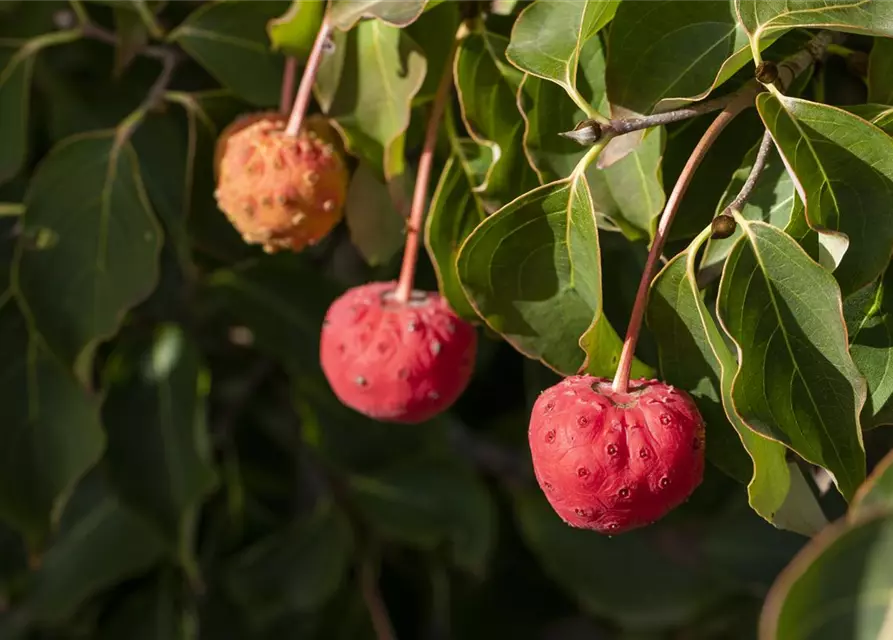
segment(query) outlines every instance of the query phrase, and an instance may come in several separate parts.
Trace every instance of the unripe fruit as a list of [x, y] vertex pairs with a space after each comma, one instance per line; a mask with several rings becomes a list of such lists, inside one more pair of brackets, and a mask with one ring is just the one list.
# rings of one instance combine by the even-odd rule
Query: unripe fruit
[[309, 118], [299, 135], [293, 137], [285, 134], [285, 118], [279, 114], [251, 114], [235, 122], [221, 134], [215, 154], [215, 164], [218, 174], [218, 185], [215, 193], [219, 207], [248, 243], [262, 244], [267, 252], [288, 249], [299, 251], [323, 238], [341, 220], [348, 180], [347, 169], [323, 122]]
[[656, 380], [632, 380], [627, 393], [614, 393], [609, 379], [579, 375], [569, 377], [543, 392], [534, 404], [528, 434], [536, 479], [553, 509], [567, 524], [609, 534], [622, 533], [654, 522], [685, 501], [702, 481], [704, 465], [704, 423], [696, 405], [688, 394]]
[[452, 405], [465, 389], [473, 371], [478, 336], [474, 327], [459, 318], [438, 293], [414, 291], [406, 303], [397, 302], [393, 296], [397, 284], [393, 282], [377, 282], [350, 289], [330, 306], [323, 324], [320, 352], [321, 366], [336, 396], [346, 405], [363, 414], [380, 420], [402, 423], [419, 423], [431, 418]]

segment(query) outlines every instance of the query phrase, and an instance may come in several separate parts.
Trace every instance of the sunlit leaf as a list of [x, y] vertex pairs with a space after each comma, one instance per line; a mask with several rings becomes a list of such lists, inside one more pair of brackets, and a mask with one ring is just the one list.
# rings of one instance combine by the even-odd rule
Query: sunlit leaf
[[[406, 218], [396, 208], [388, 188], [365, 164], [361, 164], [352, 175], [345, 205], [345, 216], [352, 242], [370, 265], [375, 266], [385, 264], [395, 256], [402, 246], [405, 238]], [[400, 187], [395, 180], [394, 188]]]
[[346, 31], [354, 27], [358, 21], [364, 18], [374, 18], [394, 26], [401, 27], [407, 26], [420, 16], [424, 10], [428, 0], [333, 0], [329, 16], [333, 24], [340, 29]]
[[287, 12], [267, 23], [267, 31], [273, 47], [299, 59], [303, 59], [307, 57], [321, 25], [325, 6], [325, 2], [315, 1], [293, 0]]

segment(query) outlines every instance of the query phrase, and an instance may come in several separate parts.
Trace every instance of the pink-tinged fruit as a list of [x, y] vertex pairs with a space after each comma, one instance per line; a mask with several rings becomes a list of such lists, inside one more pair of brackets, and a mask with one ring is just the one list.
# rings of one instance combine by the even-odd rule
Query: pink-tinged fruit
[[384, 421], [413, 424], [430, 419], [452, 405], [465, 389], [473, 372], [477, 343], [477, 333], [473, 326], [459, 318], [438, 293], [414, 291], [406, 304], [393, 299], [396, 282], [376, 282], [349, 289], [330, 306], [323, 324], [320, 355], [322, 368], [334, 392], [343, 404], [367, 416]]
[[223, 132], [218, 142], [214, 160], [218, 179], [215, 195], [219, 207], [247, 243], [261, 244], [268, 253], [286, 249], [298, 251], [319, 241], [341, 220], [348, 182], [348, 173], [340, 154], [328, 132], [328, 125], [319, 119], [309, 119], [298, 136], [285, 135], [285, 118], [278, 114], [253, 114], [235, 122]]
[[536, 478], [548, 501], [559, 516], [570, 525], [612, 535], [647, 525], [661, 518], [688, 498], [703, 479], [705, 441], [704, 422], [692, 398], [686, 393], [657, 380], [632, 380], [627, 393], [614, 393], [609, 379], [580, 375], [569, 377], [543, 392], [534, 404], [528, 434]]

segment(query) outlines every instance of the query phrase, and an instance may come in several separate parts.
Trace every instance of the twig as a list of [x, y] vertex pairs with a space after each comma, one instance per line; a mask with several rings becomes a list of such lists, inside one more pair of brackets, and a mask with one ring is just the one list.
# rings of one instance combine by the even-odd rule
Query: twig
[[283, 73], [283, 78], [281, 88], [280, 103], [279, 110], [282, 115], [288, 114], [291, 109], [294, 91], [294, 86], [297, 62], [295, 57], [291, 56], [286, 56], [285, 65]]
[[162, 70], [156, 80], [152, 85], [143, 101], [118, 127], [118, 140], [127, 140], [142, 119], [163, 100], [177, 66], [181, 58], [175, 50], [165, 50], [165, 55], [161, 58], [162, 64]]
[[616, 374], [612, 384], [613, 390], [618, 393], [625, 393], [628, 387], [630, 371], [635, 350], [642, 324], [650, 284], [671, 225], [683, 197], [698, 166], [723, 129], [742, 111], [752, 103], [754, 94], [741, 94], [721, 112], [705, 132], [696, 146], [679, 176], [662, 213], [656, 233], [649, 252], [634, 303]]
[[368, 556], [363, 559], [359, 568], [359, 580], [361, 593], [369, 613], [377, 640], [396, 640], [396, 636], [386, 607], [378, 586], [378, 574], [376, 563]]
[[284, 133], [289, 136], [297, 136], [300, 130], [311, 99], [312, 91], [321, 62], [326, 43], [332, 34], [333, 28], [328, 16], [324, 17], [308, 57], [288, 123]]
[[813, 64], [824, 59], [829, 45], [841, 40], [846, 36], [830, 31], [822, 31], [815, 36], [802, 50], [778, 64], [778, 79], [773, 83], [776, 89], [782, 93], [786, 92], [795, 78], [801, 74]]
[[[137, 54], [146, 57], [158, 60], [163, 63], [168, 60], [175, 57], [178, 62], [181, 56], [179, 50], [169, 46], [157, 45], [146, 45], [138, 49]], [[112, 45], [117, 45], [118, 40], [115, 34], [95, 24], [88, 22], [80, 26], [82, 36]]]
[[459, 38], [455, 38], [446, 62], [434, 100], [428, 122], [417, 173], [409, 219], [405, 249], [397, 287], [394, 296], [398, 302], [407, 302], [412, 291], [419, 249], [421, 225], [425, 210], [426, 199], [430, 180], [439, 126], [452, 85], [453, 62], [458, 46]]
[[725, 207], [722, 213], [729, 214], [734, 210], [740, 212], [743, 206], [753, 191], [761, 173], [765, 167], [769, 153], [772, 147], [772, 137], [768, 130], [766, 130], [761, 141], [754, 163], [746, 180], [739, 192], [731, 203]]

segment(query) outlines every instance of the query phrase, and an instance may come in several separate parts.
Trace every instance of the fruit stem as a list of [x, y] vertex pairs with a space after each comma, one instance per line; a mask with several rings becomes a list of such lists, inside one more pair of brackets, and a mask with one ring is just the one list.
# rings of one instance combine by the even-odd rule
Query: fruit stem
[[375, 635], [378, 640], [394, 640], [396, 636], [386, 607], [381, 593], [378, 586], [378, 567], [375, 559], [368, 557], [363, 559], [359, 571], [360, 590], [370, 616]]
[[284, 115], [289, 113], [292, 105], [292, 99], [294, 91], [294, 86], [297, 62], [295, 57], [291, 56], [287, 56], [285, 62], [280, 99], [280, 112]]
[[300, 131], [310, 100], [315, 79], [322, 61], [322, 56], [325, 45], [334, 29], [328, 17], [324, 17], [308, 57], [288, 123], [284, 133], [289, 136], [297, 136]]
[[679, 206], [696, 170], [711, 147], [725, 127], [742, 111], [753, 103], [754, 93], [744, 93], [725, 107], [707, 129], [692, 152], [678, 178], [662, 212], [656, 233], [649, 251], [634, 303], [616, 374], [612, 384], [613, 391], [617, 393], [627, 393], [630, 373], [635, 350], [642, 324], [650, 285], [671, 225]]
[[458, 48], [459, 38], [454, 41], [438, 86], [427, 125], [425, 137], [418, 168], [409, 218], [405, 249], [398, 282], [394, 297], [399, 303], [407, 303], [412, 291], [419, 251], [421, 226], [431, 174], [439, 126], [452, 86], [453, 63]]

